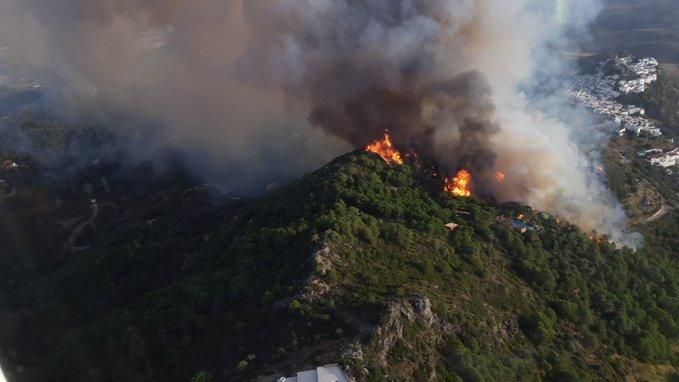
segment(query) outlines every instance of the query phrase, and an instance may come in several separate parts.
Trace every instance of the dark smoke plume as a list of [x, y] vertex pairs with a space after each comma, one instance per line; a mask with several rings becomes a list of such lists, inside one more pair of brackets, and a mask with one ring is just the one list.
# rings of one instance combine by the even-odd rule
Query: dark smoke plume
[[[436, 147], [435, 158], [445, 165], [452, 163], [465, 166], [477, 172], [492, 170], [495, 156], [490, 143], [490, 135], [499, 131], [499, 126], [491, 119], [494, 108], [490, 99], [490, 88], [478, 72], [465, 72], [446, 82], [437, 83], [420, 90], [369, 89], [348, 100], [338, 100], [320, 105], [315, 105], [310, 117], [311, 124], [322, 128], [350, 142], [357, 147], [362, 147], [388, 130], [397, 146], [430, 156], [430, 149]], [[457, 129], [459, 139], [451, 139], [439, 142], [435, 141], [435, 134], [442, 125]]]
[[[581, 111], [566, 106], [557, 89], [549, 96], [550, 102], [536, 102], [535, 84], [539, 78], [558, 78], [565, 68], [556, 51], [569, 48], [564, 31], [583, 31], [600, 7], [595, 0], [63, 0], [0, 0], [0, 40], [17, 48], [26, 63], [39, 75], [60, 110], [104, 116], [115, 113], [153, 121], [163, 128], [156, 144], [199, 152], [213, 163], [240, 170], [238, 176], [225, 179], [230, 187], [261, 182], [274, 173], [300, 174], [354, 147], [360, 147], [390, 129], [397, 146], [429, 155], [451, 172], [464, 165], [475, 173], [476, 187], [500, 201], [519, 201], [573, 220], [586, 230], [595, 228], [626, 244], [624, 213], [605, 186], [587, 170], [593, 164], [577, 145], [593, 132], [593, 128], [572, 128], [573, 121], [583, 120]], [[504, 171], [507, 182], [496, 185], [489, 174]]]

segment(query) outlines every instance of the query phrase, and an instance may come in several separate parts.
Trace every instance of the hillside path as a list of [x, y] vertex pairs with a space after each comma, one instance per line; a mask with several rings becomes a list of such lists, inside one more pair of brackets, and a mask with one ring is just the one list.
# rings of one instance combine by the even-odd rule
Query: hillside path
[[76, 242], [78, 238], [84, 229], [91, 224], [92, 224], [98, 215], [99, 211], [99, 207], [95, 199], [91, 203], [92, 216], [89, 219], [75, 227], [68, 241], [68, 247], [72, 252], [85, 250], [89, 246], [80, 247], [76, 247]]

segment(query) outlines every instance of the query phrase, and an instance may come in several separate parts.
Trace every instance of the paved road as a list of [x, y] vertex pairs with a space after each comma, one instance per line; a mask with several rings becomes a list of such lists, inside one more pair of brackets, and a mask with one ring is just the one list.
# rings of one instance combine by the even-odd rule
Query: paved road
[[648, 218], [641, 222], [641, 224], [647, 224], [655, 221], [661, 218], [667, 214], [671, 208], [666, 204], [664, 200], [662, 202], [661, 208], [654, 214]]

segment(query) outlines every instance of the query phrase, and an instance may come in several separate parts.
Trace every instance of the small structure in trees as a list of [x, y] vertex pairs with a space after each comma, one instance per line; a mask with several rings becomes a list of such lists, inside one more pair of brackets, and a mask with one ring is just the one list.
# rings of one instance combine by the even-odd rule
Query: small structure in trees
[[455, 232], [455, 231], [459, 226], [460, 225], [451, 222], [451, 223], [446, 224], [445, 227], [449, 229], [451, 232]]

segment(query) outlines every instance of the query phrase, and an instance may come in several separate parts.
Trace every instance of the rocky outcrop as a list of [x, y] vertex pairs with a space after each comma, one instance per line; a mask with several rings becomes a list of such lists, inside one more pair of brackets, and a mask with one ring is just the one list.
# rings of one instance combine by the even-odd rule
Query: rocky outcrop
[[[414, 295], [409, 297], [392, 301], [388, 304], [387, 312], [382, 324], [374, 330], [372, 337], [365, 349], [360, 343], [353, 343], [344, 353], [345, 363], [353, 366], [354, 373], [361, 378], [365, 378], [369, 372], [365, 365], [371, 362], [375, 363], [381, 368], [401, 371], [399, 375], [380, 376], [387, 379], [404, 380], [412, 379], [416, 373], [428, 376], [430, 380], [436, 380], [437, 348], [445, 334], [453, 331], [453, 327], [439, 319], [433, 311], [431, 302], [428, 297], [421, 295]], [[408, 355], [394, 360], [391, 355], [397, 348], [401, 354]]]
[[333, 269], [333, 263], [338, 260], [338, 256], [333, 254], [328, 243], [324, 241], [318, 250], [313, 252], [311, 258], [313, 271], [306, 280], [303, 290], [299, 297], [300, 299], [310, 303], [316, 302], [323, 298], [332, 288], [321, 278]]

